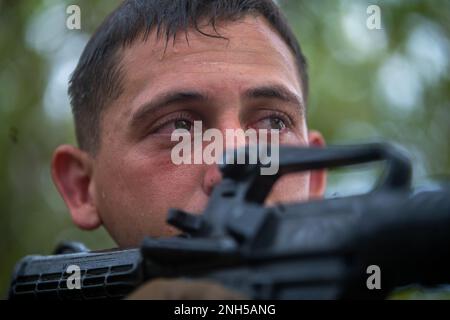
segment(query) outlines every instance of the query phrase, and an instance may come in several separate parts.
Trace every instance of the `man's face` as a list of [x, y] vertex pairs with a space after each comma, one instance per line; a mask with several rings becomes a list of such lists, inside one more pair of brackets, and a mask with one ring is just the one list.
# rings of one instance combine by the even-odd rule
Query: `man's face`
[[[171, 142], [171, 132], [177, 128], [190, 128], [194, 121], [202, 121], [203, 129], [216, 128], [223, 132], [227, 129], [280, 129], [280, 144], [306, 145], [310, 144], [303, 109], [304, 98], [294, 57], [287, 46], [263, 19], [250, 16], [237, 22], [227, 22], [217, 26], [218, 32], [229, 40], [207, 37], [193, 30], [189, 31], [186, 38], [183, 32], [179, 33], [174, 43], [170, 40], [166, 47], [165, 39], [156, 39], [155, 33], [151, 33], [146, 42], [137, 41], [122, 52], [123, 83], [124, 89], [119, 98], [106, 108], [102, 115], [100, 148], [93, 159], [91, 189], [95, 206], [102, 223], [120, 246], [135, 246], [147, 235], [156, 236], [173, 235], [176, 231], [165, 223], [168, 208], [180, 208], [190, 212], [200, 213], [204, 208], [213, 188], [220, 180], [220, 173], [215, 165], [197, 164], [175, 165], [171, 160], [171, 150], [178, 142]], [[268, 203], [303, 200], [310, 198], [311, 180], [310, 174], [298, 174], [281, 179], [269, 196]], [[205, 27], [204, 31], [214, 34], [212, 27]]]

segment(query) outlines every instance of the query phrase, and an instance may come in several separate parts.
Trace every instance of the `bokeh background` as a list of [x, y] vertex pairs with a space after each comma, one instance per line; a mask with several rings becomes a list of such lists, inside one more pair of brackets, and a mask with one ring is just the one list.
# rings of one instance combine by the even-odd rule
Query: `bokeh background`
[[[308, 59], [311, 86], [308, 113], [310, 127], [323, 132], [329, 144], [339, 144], [385, 140], [402, 145], [414, 161], [414, 185], [421, 185], [445, 179], [450, 171], [450, 65], [450, 1], [388, 0], [381, 1], [291, 0], [277, 1], [288, 17]], [[49, 165], [53, 149], [60, 143], [75, 143], [73, 126], [67, 92], [67, 82], [89, 37], [102, 20], [120, 2], [116, 0], [86, 1], [0, 0], [0, 296], [5, 296], [14, 263], [24, 255], [36, 253], [49, 254], [59, 240], [81, 240], [94, 249], [113, 247], [113, 243], [103, 229], [92, 232], [80, 232], [72, 224], [64, 204], [51, 181]], [[374, 181], [377, 170], [367, 169], [330, 175], [328, 195], [355, 193], [368, 191]], [[66, 7], [76, 3], [81, 9], [81, 30], [66, 29]], [[370, 4], [377, 4], [381, 9], [381, 30], [369, 30], [366, 25], [367, 16], [366, 9]], [[429, 292], [424, 297], [441, 297]]]

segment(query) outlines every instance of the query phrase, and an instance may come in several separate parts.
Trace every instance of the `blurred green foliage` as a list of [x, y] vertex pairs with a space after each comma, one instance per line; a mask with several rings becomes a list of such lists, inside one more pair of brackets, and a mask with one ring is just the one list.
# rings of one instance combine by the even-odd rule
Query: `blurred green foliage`
[[[402, 144], [412, 157], [415, 171], [414, 182], [418, 184], [427, 181], [427, 177], [438, 178], [450, 172], [450, 75], [450, 2], [436, 0], [334, 1], [280, 0], [279, 2], [294, 28], [309, 62], [310, 88], [308, 115], [310, 127], [322, 131], [330, 144], [369, 141], [383, 139]], [[0, 269], [0, 294], [5, 293], [14, 263], [24, 255], [35, 253], [49, 254], [58, 240], [80, 240], [95, 249], [115, 246], [105, 231], [81, 232], [73, 226], [63, 202], [52, 183], [49, 168], [52, 151], [60, 143], [75, 143], [67, 92], [67, 81], [89, 36], [105, 17], [120, 1], [97, 1], [78, 0], [70, 1], [26, 1], [0, 0]], [[347, 180], [331, 176], [329, 193], [368, 189], [367, 178], [374, 174], [370, 172], [351, 176]], [[77, 4], [81, 9], [81, 30], [66, 29], [66, 9], [69, 4]], [[377, 4], [381, 9], [382, 29], [370, 31], [366, 25], [368, 4]]]

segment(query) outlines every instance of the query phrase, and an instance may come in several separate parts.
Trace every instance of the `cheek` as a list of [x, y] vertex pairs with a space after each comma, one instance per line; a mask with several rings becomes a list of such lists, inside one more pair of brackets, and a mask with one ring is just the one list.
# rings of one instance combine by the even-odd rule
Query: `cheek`
[[309, 196], [309, 183], [310, 173], [295, 173], [293, 174], [285, 175], [278, 180], [273, 187], [266, 201], [266, 205], [272, 205], [276, 203], [283, 202], [288, 202], [286, 203], [304, 201], [308, 200]]
[[305, 146], [307, 145], [307, 140], [306, 135], [300, 132], [294, 132], [290, 131], [292, 132], [288, 132], [285, 134], [280, 135], [280, 145]]
[[[309, 196], [309, 185], [310, 173], [292, 173], [294, 174], [289, 174], [282, 177], [276, 182], [268, 196], [265, 203], [267, 205], [272, 205], [276, 203], [283, 202], [289, 203], [290, 202], [299, 202], [308, 200]], [[291, 131], [280, 135], [280, 145], [301, 146], [307, 146], [307, 141], [301, 133]]]
[[151, 156], [133, 155], [125, 158], [110, 169], [109, 175], [116, 181], [111, 186], [111, 193], [116, 194], [120, 199], [134, 208], [141, 207], [141, 209], [162, 207], [166, 203], [179, 204], [172, 202], [178, 199], [181, 200], [191, 197], [193, 192], [200, 188], [201, 167], [197, 166], [176, 165], [172, 163], [169, 152], [160, 152]]
[[97, 206], [105, 226], [119, 244], [128, 244], [134, 239], [140, 240], [145, 235], [159, 236], [168, 234], [166, 219], [168, 208], [177, 208], [188, 209], [192, 203], [203, 203], [200, 181], [202, 171], [200, 166], [178, 166], [172, 163], [169, 156], [161, 153], [152, 156], [129, 156], [103, 167], [97, 178]]

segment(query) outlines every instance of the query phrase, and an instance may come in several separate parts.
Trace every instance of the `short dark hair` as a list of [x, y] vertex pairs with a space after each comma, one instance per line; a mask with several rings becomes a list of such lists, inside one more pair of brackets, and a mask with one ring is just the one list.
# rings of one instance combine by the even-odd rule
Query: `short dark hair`
[[98, 28], [86, 46], [75, 70], [71, 77], [69, 85], [69, 92], [75, 124], [76, 136], [80, 148], [91, 153], [95, 154], [100, 144], [100, 117], [105, 105], [118, 98], [122, 92], [123, 70], [121, 63], [121, 49], [131, 45], [140, 35], [145, 42], [151, 30], [157, 30], [157, 37], [165, 36], [166, 43], [180, 31], [187, 32], [189, 28], [193, 28], [206, 36], [224, 38], [218, 34], [208, 34], [199, 29], [198, 23], [206, 21], [215, 29], [216, 21], [235, 21], [249, 14], [260, 16], [265, 18], [287, 44], [295, 57], [303, 91], [306, 99], [308, 87], [307, 65], [299, 44], [286, 19], [276, 4], [271, 0], [125, 0], [116, 10], [112, 12]]

